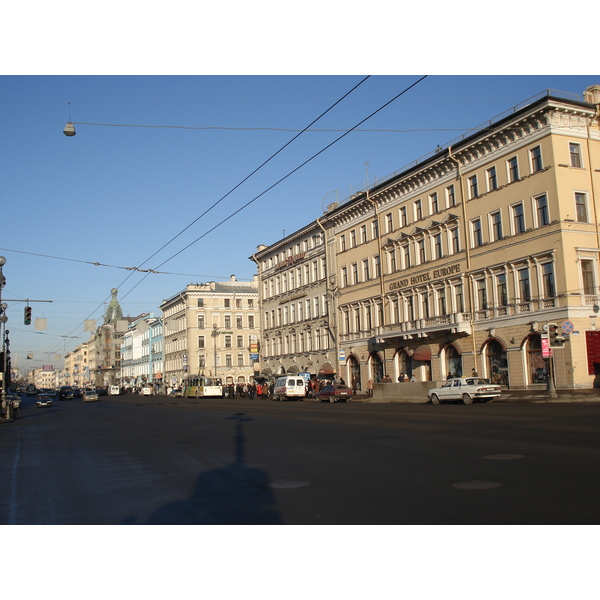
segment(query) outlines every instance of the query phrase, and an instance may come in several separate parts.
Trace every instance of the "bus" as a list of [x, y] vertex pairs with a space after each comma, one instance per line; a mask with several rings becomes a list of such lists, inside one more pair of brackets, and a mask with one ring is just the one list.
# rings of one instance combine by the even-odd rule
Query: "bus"
[[182, 386], [182, 393], [183, 397], [224, 397], [224, 389], [221, 378], [208, 377], [198, 376], [199, 377], [184, 379]]

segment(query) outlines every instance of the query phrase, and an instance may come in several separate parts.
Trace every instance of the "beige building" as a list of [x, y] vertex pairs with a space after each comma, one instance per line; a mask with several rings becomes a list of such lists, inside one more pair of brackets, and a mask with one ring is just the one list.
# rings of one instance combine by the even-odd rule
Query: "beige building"
[[[509, 111], [391, 177], [328, 211], [317, 223], [326, 233], [322, 262], [328, 267], [320, 276], [319, 296], [332, 299], [328, 316], [334, 343], [329, 353], [339, 358], [339, 375], [349, 382], [356, 379], [364, 391], [369, 378], [377, 382], [388, 376], [394, 382], [403, 374], [421, 381], [437, 381], [476, 370], [480, 375], [514, 388], [545, 387], [552, 369], [557, 388], [589, 388], [600, 383], [600, 334], [596, 322], [600, 305], [599, 280], [600, 229], [596, 191], [600, 188], [600, 135], [599, 120], [600, 86], [592, 86], [579, 101], [561, 94], [545, 95]], [[282, 269], [288, 276], [288, 290], [271, 291], [271, 281], [277, 278], [276, 264], [294, 260], [301, 231], [256, 254], [261, 266], [261, 320], [265, 334], [283, 335], [283, 341], [268, 345], [263, 359], [270, 365], [301, 365], [305, 358], [298, 345], [284, 344], [292, 323], [277, 318], [277, 309], [289, 305], [285, 295], [293, 294], [287, 266]], [[548, 357], [545, 329], [554, 323], [566, 341]]]
[[331, 377], [338, 369], [336, 347], [336, 321], [332, 317], [332, 303], [335, 299], [327, 284], [331, 270], [326, 249], [325, 232], [319, 219], [271, 246], [259, 246], [256, 253], [251, 258], [257, 264], [259, 276], [261, 330], [261, 374], [266, 377], [289, 373], [305, 372], [314, 376]]
[[258, 313], [258, 282], [256, 278], [251, 282], [240, 282], [233, 275], [229, 281], [189, 284], [184, 290], [163, 302], [160, 307], [163, 313], [164, 333], [164, 381], [166, 386], [180, 386], [185, 378], [201, 375], [221, 378], [224, 384], [248, 383], [255, 374], [255, 363], [258, 368], [258, 352], [257, 348], [259, 332]]

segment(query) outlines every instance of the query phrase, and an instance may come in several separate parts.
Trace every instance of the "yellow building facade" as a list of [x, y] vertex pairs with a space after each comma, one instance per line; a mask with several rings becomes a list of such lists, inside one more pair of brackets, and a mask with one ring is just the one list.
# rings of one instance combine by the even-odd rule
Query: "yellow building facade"
[[[387, 376], [394, 382], [404, 375], [419, 381], [436, 381], [473, 372], [513, 388], [545, 387], [552, 372], [557, 388], [585, 388], [594, 386], [600, 377], [600, 342], [595, 322], [600, 302], [598, 283], [598, 257], [600, 246], [597, 194], [600, 184], [600, 133], [598, 123], [600, 85], [586, 90], [583, 102], [547, 95], [509, 113], [409, 168], [347, 202], [326, 216], [324, 223], [335, 250], [335, 289], [340, 291], [337, 312], [342, 375], [349, 381], [358, 380], [364, 390], [369, 379], [378, 382]], [[545, 336], [548, 324], [555, 324], [565, 343], [548, 357]]]
[[[600, 387], [600, 331], [596, 322], [600, 304], [599, 275], [600, 236], [598, 194], [600, 187], [600, 86], [591, 86], [579, 100], [561, 93], [546, 93], [506, 112], [385, 180], [339, 204], [331, 204], [322, 217], [269, 247], [261, 246], [253, 259], [260, 269], [261, 360], [273, 374], [311, 369], [326, 357], [336, 377], [364, 391], [370, 381], [409, 379], [437, 382], [453, 376], [478, 374], [514, 390], [549, 386], [551, 381], [560, 389]], [[555, 325], [561, 347], [549, 350], [547, 332]], [[323, 337], [315, 342], [314, 331], [322, 329]], [[315, 319], [313, 302], [321, 311]]]

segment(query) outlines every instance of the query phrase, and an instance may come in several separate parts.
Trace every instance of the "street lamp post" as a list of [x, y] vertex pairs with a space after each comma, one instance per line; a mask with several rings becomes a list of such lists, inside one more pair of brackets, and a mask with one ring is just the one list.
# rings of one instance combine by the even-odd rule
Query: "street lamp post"
[[2, 338], [2, 375], [1, 402], [2, 410], [6, 410], [6, 419], [9, 420], [12, 418], [11, 411], [12, 405], [7, 400], [6, 380], [7, 378], [7, 364], [6, 329], [5, 325], [7, 321], [6, 311], [7, 305], [2, 303], [1, 292], [5, 285], [6, 281], [2, 271], [2, 268], [6, 262], [6, 258], [4, 256], [0, 256], [0, 320], [2, 328], [1, 334]]
[[219, 333], [218, 330], [217, 324], [213, 324], [213, 330], [212, 335], [213, 339], [214, 361], [214, 376], [216, 379], [217, 375], [217, 338]]

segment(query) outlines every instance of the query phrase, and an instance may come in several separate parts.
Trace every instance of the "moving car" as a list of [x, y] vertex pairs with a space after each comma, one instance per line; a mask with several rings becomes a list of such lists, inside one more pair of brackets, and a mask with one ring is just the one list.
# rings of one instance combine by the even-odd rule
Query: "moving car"
[[108, 389], [108, 395], [120, 395], [120, 390], [119, 386], [115, 385], [111, 385]]
[[449, 379], [440, 387], [431, 389], [428, 393], [428, 399], [434, 404], [438, 404], [442, 401], [457, 401], [461, 400], [465, 404], [471, 404], [476, 400], [481, 400], [488, 401], [501, 395], [501, 386], [489, 383], [486, 379], [475, 377], [462, 377]]
[[141, 391], [141, 395], [147, 396], [151, 396], [152, 394], [152, 388], [148, 387], [144, 387]]
[[83, 401], [86, 402], [96, 402], [99, 400], [99, 396], [95, 390], [85, 390], [83, 393]]
[[46, 406], [52, 406], [53, 404], [54, 395], [49, 393], [41, 393], [36, 396], [36, 407], [38, 408]]
[[316, 397], [318, 401], [329, 400], [331, 404], [342, 399], [343, 399], [349, 402], [353, 394], [352, 390], [348, 386], [341, 384], [334, 384], [332, 385], [326, 386], [316, 393]]
[[58, 394], [58, 399], [61, 400], [73, 399], [75, 396], [73, 389], [71, 386], [62, 386], [59, 391]]

